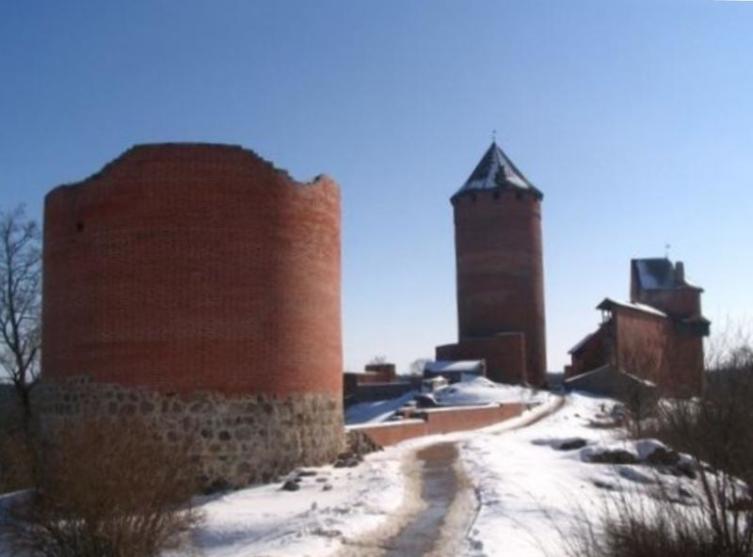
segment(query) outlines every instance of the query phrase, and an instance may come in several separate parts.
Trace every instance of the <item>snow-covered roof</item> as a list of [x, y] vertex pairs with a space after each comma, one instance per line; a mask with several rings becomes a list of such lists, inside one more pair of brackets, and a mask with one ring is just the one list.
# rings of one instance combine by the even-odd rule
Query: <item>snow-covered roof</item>
[[427, 362], [424, 369], [428, 373], [436, 374], [452, 372], [479, 373], [483, 371], [484, 364], [483, 360], [464, 360], [460, 361], [439, 360], [431, 362]]
[[605, 298], [597, 307], [597, 309], [610, 310], [614, 306], [623, 307], [666, 318], [667, 314], [651, 306], [645, 304], [622, 301], [615, 300], [611, 298]]
[[508, 385], [495, 383], [484, 377], [474, 377], [458, 383], [453, 384], [438, 390], [434, 394], [435, 400], [442, 406], [446, 406], [494, 404], [527, 401], [533, 401], [539, 397], [529, 388], [515, 385]]
[[468, 191], [485, 190], [508, 187], [512, 187], [531, 191], [539, 198], [543, 197], [541, 191], [531, 184], [495, 142], [492, 143], [462, 187], [457, 191], [453, 197], [457, 196]]

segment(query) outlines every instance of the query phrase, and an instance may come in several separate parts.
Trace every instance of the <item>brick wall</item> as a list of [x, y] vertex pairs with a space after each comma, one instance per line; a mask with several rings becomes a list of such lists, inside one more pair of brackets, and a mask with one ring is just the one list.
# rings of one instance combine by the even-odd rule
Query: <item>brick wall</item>
[[704, 364], [703, 337], [683, 331], [674, 320], [625, 308], [620, 308], [613, 313], [613, 326], [614, 351], [611, 363], [616, 363], [618, 367], [641, 378], [647, 379], [657, 384], [664, 393], [676, 396], [688, 396], [697, 395], [702, 392], [704, 383]]
[[694, 396], [703, 392], [705, 375], [704, 370], [704, 356], [703, 337], [699, 336], [686, 334], [675, 330], [671, 340], [670, 350], [672, 355], [669, 365], [668, 375], [665, 387], [672, 394], [676, 396]]
[[394, 381], [396, 377], [396, 366], [392, 363], [379, 363], [375, 364], [366, 364], [364, 369], [367, 372], [360, 378], [360, 382], [365, 383], [377, 383]]
[[701, 314], [701, 299], [700, 301], [701, 290], [696, 288], [687, 287], [671, 289], [640, 290], [637, 297], [636, 301], [650, 305], [659, 309], [667, 313], [672, 316], [681, 317], [687, 317]]
[[484, 359], [486, 363], [486, 376], [497, 382], [522, 382], [526, 380], [526, 362], [525, 337], [523, 333], [507, 333], [489, 337], [474, 339], [465, 339], [455, 344], [444, 345], [436, 347], [436, 360], [467, 360]]
[[610, 339], [611, 324], [607, 323], [601, 325], [600, 328], [591, 335], [578, 350], [571, 354], [572, 364], [565, 368], [564, 378], [568, 379], [579, 374], [596, 369], [609, 361]]
[[365, 433], [372, 441], [382, 446], [389, 446], [410, 439], [422, 436], [471, 430], [493, 425], [520, 415], [527, 408], [522, 402], [498, 405], [477, 407], [431, 409], [418, 413], [419, 418], [407, 420], [400, 422], [348, 427]]
[[475, 192], [458, 196], [454, 200], [459, 340], [485, 337], [502, 332], [520, 332], [525, 336], [526, 356], [526, 378], [531, 384], [542, 385], [546, 379], [545, 324], [543, 276], [543, 264], [540, 202], [534, 194], [512, 189]]
[[282, 396], [294, 393], [324, 393], [342, 395], [342, 368], [340, 309], [340, 198], [336, 184], [325, 176], [301, 185], [250, 151], [233, 146], [186, 144], [136, 146], [83, 182], [54, 189], [46, 198], [44, 239], [43, 378], [53, 380], [86, 373], [96, 380], [181, 393], [208, 390], [232, 394], [259, 393]]
[[617, 367], [634, 375], [661, 385], [666, 379], [667, 365], [671, 355], [667, 348], [671, 332], [668, 328], [671, 324], [666, 318], [647, 313], [624, 308], [619, 308], [613, 312], [613, 323], [615, 343], [615, 352], [614, 356]]

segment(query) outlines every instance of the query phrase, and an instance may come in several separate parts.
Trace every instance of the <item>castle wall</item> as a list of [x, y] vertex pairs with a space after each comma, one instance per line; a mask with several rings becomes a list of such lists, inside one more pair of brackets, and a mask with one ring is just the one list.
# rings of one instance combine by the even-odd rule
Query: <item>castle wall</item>
[[667, 362], [671, 356], [668, 350], [668, 345], [670, 338], [669, 323], [666, 318], [643, 312], [620, 308], [613, 312], [614, 363], [621, 369], [627, 372], [660, 385], [664, 383], [666, 379]]
[[700, 290], [693, 288], [678, 288], [670, 289], [640, 290], [637, 297], [636, 301], [650, 305], [674, 317], [687, 317], [701, 314]]
[[428, 409], [417, 412], [417, 419], [410, 419], [392, 423], [388, 422], [379, 424], [348, 426], [349, 431], [358, 431], [368, 436], [372, 441], [381, 446], [390, 446], [409, 439], [429, 435], [443, 434], [460, 431], [466, 431], [490, 426], [519, 416], [527, 409], [524, 403], [507, 403], [496, 405], [489, 405], [481, 407], [464, 407]]
[[510, 188], [490, 191], [476, 191], [457, 196], [454, 200], [458, 317], [460, 341], [490, 336], [502, 332], [521, 332], [525, 335], [526, 357], [526, 374], [515, 380], [525, 380], [536, 385], [544, 384], [546, 376], [545, 327], [541, 217], [540, 201], [535, 194]]
[[611, 328], [609, 324], [603, 324], [576, 352], [571, 354], [572, 358], [572, 363], [565, 370], [564, 378], [568, 379], [575, 376], [595, 369], [609, 362]]
[[[63, 385], [69, 377], [89, 376], [94, 383], [151, 392], [150, 397], [223, 397], [219, 406], [259, 396], [274, 409], [278, 401], [290, 401], [309, 422], [320, 418], [305, 402], [314, 399], [332, 410], [324, 423], [341, 429], [342, 365], [340, 306], [340, 202], [338, 186], [326, 176], [302, 185], [251, 152], [231, 145], [166, 144], [134, 147], [86, 181], [54, 189], [46, 198], [44, 239], [43, 382]], [[288, 426], [279, 421], [255, 419], [258, 430], [266, 429], [270, 440], [281, 439]], [[321, 449], [333, 456], [340, 448], [339, 434], [323, 438]], [[303, 436], [295, 444], [303, 462], [307, 460]]]
[[675, 330], [670, 347], [672, 357], [669, 363], [667, 390], [675, 396], [696, 396], [702, 393], [704, 388], [704, 368], [705, 370], [703, 336], [685, 334]]
[[84, 376], [44, 383], [32, 393], [35, 408], [42, 417], [42, 425], [47, 436], [54, 440], [56, 430], [85, 417], [136, 418], [153, 427], [167, 445], [179, 447], [188, 440], [199, 465], [202, 484], [206, 489], [273, 481], [300, 464], [317, 465], [331, 462], [334, 455], [343, 448], [342, 401], [322, 394], [292, 394], [283, 398], [267, 394], [244, 394], [231, 397], [218, 392], [168, 394], [154, 390], [93, 381]]
[[700, 394], [703, 389], [704, 364], [703, 359], [703, 337], [682, 331], [674, 320], [623, 308], [613, 311], [613, 321], [611, 327], [613, 350], [611, 360], [603, 363], [615, 363], [619, 368], [639, 377], [653, 382], [659, 386], [662, 392], [674, 396], [692, 396]]

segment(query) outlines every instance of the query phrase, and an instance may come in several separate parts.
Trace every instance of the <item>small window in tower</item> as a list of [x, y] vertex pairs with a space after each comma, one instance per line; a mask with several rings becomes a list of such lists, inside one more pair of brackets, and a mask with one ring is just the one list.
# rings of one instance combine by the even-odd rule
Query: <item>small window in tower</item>
[[497, 189], [497, 191], [494, 191], [493, 196], [494, 199], [497, 200], [500, 198], [500, 193]]
[[471, 200], [472, 202], [476, 202], [476, 195], [474, 192], [471, 196]]
[[517, 191], [516, 194], [516, 199], [518, 200], [522, 200], [523, 198], [523, 193], [519, 191]]
[[78, 221], [76, 225], [76, 229], [78, 232], [82, 232], [84, 229], [84, 225], [83, 221]]

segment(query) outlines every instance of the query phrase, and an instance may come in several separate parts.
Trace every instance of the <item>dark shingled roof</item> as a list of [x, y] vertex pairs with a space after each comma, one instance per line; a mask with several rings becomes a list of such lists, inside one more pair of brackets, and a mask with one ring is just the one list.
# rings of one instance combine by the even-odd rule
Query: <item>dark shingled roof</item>
[[688, 283], [685, 279], [683, 272], [678, 277], [678, 268], [682, 265], [680, 262], [676, 268], [668, 258], [644, 258], [631, 260], [633, 271], [638, 280], [638, 284], [642, 290], [669, 290], [686, 287], [701, 289]]
[[665, 258], [648, 258], [646, 259], [635, 259], [633, 261], [641, 288], [646, 289], [671, 289], [675, 288], [675, 277], [674, 268], [671, 262]]
[[532, 184], [526, 178], [495, 142], [492, 143], [462, 187], [454, 194], [453, 198], [470, 191], [495, 189], [496, 188], [516, 188], [530, 191], [539, 199], [543, 198], [543, 193]]

